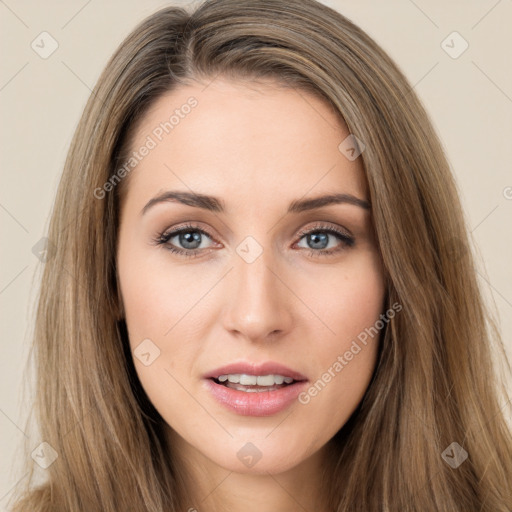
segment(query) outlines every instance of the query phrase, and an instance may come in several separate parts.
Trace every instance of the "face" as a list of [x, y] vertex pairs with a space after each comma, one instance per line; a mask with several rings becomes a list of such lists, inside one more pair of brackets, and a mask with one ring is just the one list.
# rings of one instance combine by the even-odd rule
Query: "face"
[[[373, 238], [366, 183], [361, 158], [349, 159], [338, 147], [350, 132], [329, 106], [316, 97], [268, 83], [255, 86], [218, 79], [205, 88], [204, 84], [185, 85], [159, 98], [136, 129], [131, 148], [140, 160], [129, 176], [129, 184], [121, 212], [118, 245], [118, 276], [135, 368], [145, 392], [168, 425], [175, 443], [213, 464], [235, 472], [276, 473], [296, 467], [321, 450], [347, 420], [364, 395], [376, 363], [378, 336], [363, 344], [358, 336], [377, 322], [384, 308], [384, 280], [379, 253]], [[314, 202], [310, 200], [338, 194], [339, 202]]]

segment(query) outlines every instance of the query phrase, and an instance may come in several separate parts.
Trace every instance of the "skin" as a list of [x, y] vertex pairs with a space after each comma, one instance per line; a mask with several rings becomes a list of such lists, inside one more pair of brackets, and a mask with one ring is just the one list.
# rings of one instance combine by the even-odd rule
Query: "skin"
[[[347, 351], [358, 334], [375, 323], [384, 309], [384, 275], [379, 252], [372, 234], [371, 211], [349, 204], [335, 204], [304, 212], [285, 214], [291, 201], [342, 192], [368, 201], [367, 188], [361, 157], [351, 162], [337, 148], [350, 132], [328, 104], [306, 92], [283, 88], [272, 82], [246, 84], [218, 78], [207, 87], [194, 81], [160, 97], [139, 124], [132, 139], [132, 150], [140, 148], [153, 130], [193, 95], [199, 104], [133, 169], [121, 211], [118, 245], [118, 275], [132, 353], [144, 339], [150, 339], [161, 353], [148, 367], [134, 356], [135, 369], [147, 395], [168, 425], [168, 437], [187, 484], [187, 497], [183, 509], [240, 511], [297, 511], [298, 503], [307, 510], [327, 510], [323, 502], [320, 472], [324, 466], [329, 441], [346, 422], [363, 397], [375, 367], [379, 337], [373, 338], [307, 405], [295, 402], [283, 412], [265, 417], [242, 416], [225, 408], [208, 393], [201, 379], [206, 372], [235, 361], [276, 361], [302, 373], [313, 384]], [[200, 256], [192, 258], [175, 254], [152, 241], [160, 234], [182, 226], [192, 222], [210, 234], [200, 236]], [[193, 191], [222, 198], [227, 212], [215, 213], [175, 202], [158, 203], [141, 214], [146, 202], [166, 190]], [[326, 244], [319, 247], [307, 236], [298, 234], [300, 230], [315, 230], [320, 223], [349, 233], [356, 241], [350, 248], [331, 233]], [[235, 250], [248, 235], [255, 239], [264, 252], [249, 264]], [[247, 442], [252, 442], [263, 455], [253, 467], [245, 467], [236, 454]], [[176, 234], [167, 243], [189, 251]], [[341, 249], [329, 255], [317, 255], [331, 248]]]

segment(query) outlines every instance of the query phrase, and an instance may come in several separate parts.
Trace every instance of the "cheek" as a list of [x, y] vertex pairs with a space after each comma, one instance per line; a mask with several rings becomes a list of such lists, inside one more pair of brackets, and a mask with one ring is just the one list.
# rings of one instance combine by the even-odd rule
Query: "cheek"
[[165, 249], [145, 245], [141, 243], [142, 235], [134, 231], [121, 232], [118, 255], [118, 275], [123, 303], [132, 349], [144, 338], [163, 340], [170, 339], [173, 327], [186, 312], [185, 306], [194, 299], [198, 292], [193, 287], [187, 286], [187, 282], [183, 279], [183, 273], [180, 268], [162, 264], [165, 260]]
[[147, 260], [138, 258], [136, 252], [119, 262], [119, 276], [130, 346], [137, 375], [148, 397], [161, 416], [179, 424], [190, 421], [189, 413], [194, 404], [188, 402], [190, 399], [183, 386], [188, 388], [187, 379], [189, 369], [193, 366], [196, 355], [194, 343], [190, 343], [191, 334], [183, 329], [187, 323], [187, 312], [197, 300], [197, 296], [187, 288], [179, 271], [169, 272], [169, 268], [164, 272], [159, 266], [148, 264]]
[[168, 272], [164, 277], [154, 269], [143, 268], [133, 272], [123, 281], [122, 290], [123, 302], [131, 341], [135, 343], [141, 336], [158, 339], [162, 339], [173, 327], [177, 320], [175, 316], [183, 310], [183, 305], [186, 299], [181, 292], [177, 293], [173, 289], [180, 284]]
[[333, 272], [330, 280], [316, 281], [323, 284], [316, 289], [317, 293], [309, 295], [311, 300], [327, 328], [321, 329], [322, 339], [315, 340], [315, 374], [310, 386], [298, 399], [310, 412], [309, 417], [315, 422], [322, 422], [322, 428], [326, 428], [333, 433], [343, 425], [360, 402], [368, 386], [375, 367], [380, 336], [384, 323], [380, 321], [384, 312], [385, 285], [380, 261], [375, 252], [368, 252], [352, 262], [341, 271]]
[[309, 288], [308, 304], [321, 320], [326, 328], [321, 330], [324, 339], [319, 341], [325, 355], [342, 350], [349, 346], [351, 341], [367, 328], [376, 322], [384, 308], [385, 286], [383, 272], [378, 255], [375, 251], [367, 251], [359, 254], [347, 261], [346, 265], [330, 269], [328, 274], [324, 269], [310, 275], [304, 289], [304, 294]]

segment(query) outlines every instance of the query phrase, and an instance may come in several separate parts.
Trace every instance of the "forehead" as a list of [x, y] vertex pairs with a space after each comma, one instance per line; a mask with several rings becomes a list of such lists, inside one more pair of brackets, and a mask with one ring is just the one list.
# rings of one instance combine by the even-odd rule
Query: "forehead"
[[128, 195], [147, 196], [169, 188], [198, 191], [203, 193], [257, 202], [300, 197], [309, 192], [346, 192], [362, 197], [366, 195], [366, 183], [361, 158], [351, 161], [344, 156], [338, 147], [350, 134], [342, 119], [327, 102], [305, 91], [280, 86], [274, 83], [247, 83], [218, 79], [210, 83], [193, 83], [178, 88], [159, 97], [141, 120], [133, 136], [129, 155], [145, 147], [151, 147], [138, 162], [130, 177]]

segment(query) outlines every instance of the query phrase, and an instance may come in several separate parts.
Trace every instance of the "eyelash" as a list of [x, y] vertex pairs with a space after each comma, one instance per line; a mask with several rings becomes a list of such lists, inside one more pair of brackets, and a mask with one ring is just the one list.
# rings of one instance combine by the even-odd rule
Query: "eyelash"
[[[193, 224], [188, 224], [173, 231], [160, 233], [153, 239], [153, 243], [158, 246], [162, 246], [172, 253], [187, 257], [198, 257], [203, 250], [201, 249], [179, 249], [173, 246], [168, 243], [170, 239], [182, 233], [191, 232], [197, 232], [214, 239], [208, 232]], [[299, 241], [306, 235], [319, 232], [331, 234], [337, 237], [342, 243], [342, 247], [318, 250], [301, 248], [308, 251], [310, 256], [315, 257], [324, 256], [328, 256], [353, 246], [355, 242], [353, 238], [342, 231], [327, 225], [319, 225], [312, 229], [306, 230], [302, 230], [298, 233]]]

